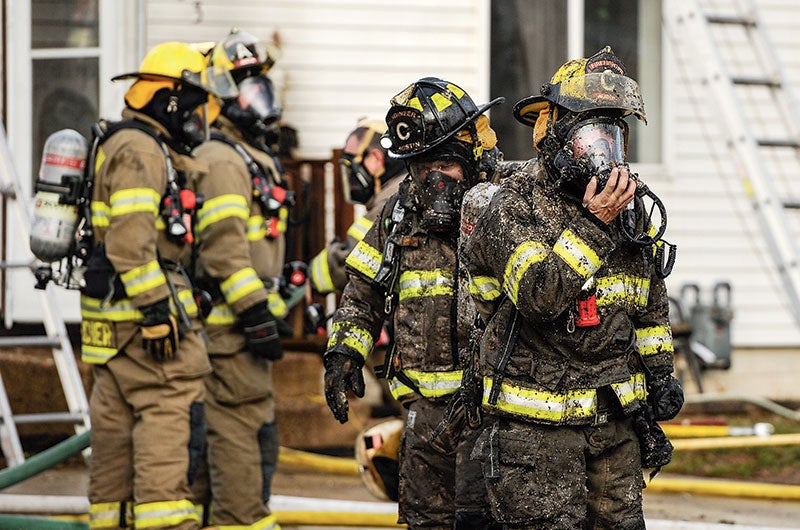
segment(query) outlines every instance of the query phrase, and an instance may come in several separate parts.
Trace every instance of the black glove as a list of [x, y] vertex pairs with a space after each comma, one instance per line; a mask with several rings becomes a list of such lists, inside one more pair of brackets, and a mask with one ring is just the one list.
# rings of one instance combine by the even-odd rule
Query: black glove
[[243, 332], [248, 350], [256, 357], [272, 360], [282, 359], [283, 353], [276, 321], [274, 317], [268, 309], [265, 301], [242, 311], [238, 316], [238, 323]]
[[684, 401], [684, 392], [681, 383], [675, 378], [670, 375], [658, 378], [648, 382], [648, 400], [653, 410], [653, 415], [656, 421], [661, 421], [670, 420], [676, 416], [682, 408]]
[[142, 336], [142, 346], [156, 362], [163, 362], [174, 359], [177, 353], [179, 338], [178, 326], [175, 318], [171, 315], [168, 300], [166, 298], [153, 304], [139, 308], [143, 314], [143, 319], [140, 325]]
[[334, 416], [340, 423], [348, 422], [348, 408], [347, 391], [352, 390], [357, 397], [362, 398], [365, 392], [365, 385], [362, 370], [365, 361], [360, 355], [345, 348], [335, 348], [325, 352], [323, 360], [325, 370], [324, 381], [324, 388], [327, 404]]

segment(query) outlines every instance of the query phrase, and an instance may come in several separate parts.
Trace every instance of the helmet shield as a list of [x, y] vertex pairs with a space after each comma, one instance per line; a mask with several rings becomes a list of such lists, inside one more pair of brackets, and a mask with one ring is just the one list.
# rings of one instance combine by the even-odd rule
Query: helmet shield
[[625, 149], [625, 138], [624, 129], [620, 122], [605, 120], [591, 120], [587, 122], [582, 122], [573, 128], [568, 135], [567, 143], [570, 147], [575, 158], [586, 162], [592, 174], [599, 174], [614, 165], [624, 163]]
[[631, 78], [607, 70], [602, 72], [592, 73], [566, 79], [557, 84], [543, 86], [543, 94], [548, 100], [569, 110], [576, 113], [594, 110], [607, 109], [622, 110], [634, 114], [646, 123], [646, 118], [643, 102], [638, 84]]

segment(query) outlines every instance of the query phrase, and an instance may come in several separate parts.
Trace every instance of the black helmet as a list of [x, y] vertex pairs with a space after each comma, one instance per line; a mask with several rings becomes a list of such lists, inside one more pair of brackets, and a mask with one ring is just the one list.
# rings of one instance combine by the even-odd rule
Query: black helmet
[[478, 107], [464, 90], [452, 83], [435, 77], [426, 77], [417, 81], [391, 99], [392, 106], [387, 114], [386, 121], [389, 129], [382, 139], [382, 144], [393, 158], [408, 158], [423, 154], [438, 146], [464, 129], [470, 128], [470, 143], [474, 144], [475, 153], [473, 157], [476, 161], [481, 157], [482, 147], [479, 135], [474, 126], [475, 121], [491, 107], [505, 100], [501, 96], [482, 106]]
[[276, 45], [261, 40], [249, 33], [233, 28], [230, 33], [211, 50], [209, 60], [209, 65], [215, 68], [229, 71], [237, 84], [245, 77], [266, 73], [274, 64], [280, 55], [280, 51]]

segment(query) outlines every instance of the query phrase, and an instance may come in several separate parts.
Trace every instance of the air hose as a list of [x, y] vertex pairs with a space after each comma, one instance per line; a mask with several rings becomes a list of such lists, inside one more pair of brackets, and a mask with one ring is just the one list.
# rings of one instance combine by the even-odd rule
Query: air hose
[[66, 460], [70, 457], [78, 454], [89, 446], [91, 431], [86, 431], [80, 434], [73, 436], [46, 450], [33, 456], [21, 464], [0, 471], [0, 490], [27, 479]]

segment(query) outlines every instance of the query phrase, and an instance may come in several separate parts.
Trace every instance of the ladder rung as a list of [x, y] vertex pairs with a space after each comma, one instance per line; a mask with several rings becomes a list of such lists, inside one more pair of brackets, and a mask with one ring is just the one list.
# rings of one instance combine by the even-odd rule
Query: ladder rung
[[796, 201], [784, 201], [783, 204], [784, 208], [789, 209], [800, 209], [800, 201], [794, 200]]
[[755, 77], [737, 77], [739, 76], [730, 78], [732, 82], [737, 85], [748, 86], [762, 86], [772, 88], [781, 88], [782, 84], [779, 80], [763, 77], [765, 78]]
[[22, 424], [47, 423], [65, 423], [84, 424], [81, 414], [65, 412], [47, 412], [45, 413], [41, 413], [14, 415], [12, 417], [13, 420], [17, 425]]
[[750, 17], [742, 16], [714, 15], [706, 15], [706, 19], [709, 23], [725, 25], [738, 25], [750, 27], [755, 27], [756, 23], [755, 19]]
[[57, 339], [45, 336], [13, 336], [11, 337], [0, 337], [0, 347], [36, 346], [45, 347], [59, 347], [62, 343]]
[[787, 140], [777, 139], [758, 139], [757, 142], [759, 146], [764, 147], [779, 147], [800, 148], [800, 144], [797, 140], [785, 139]]

